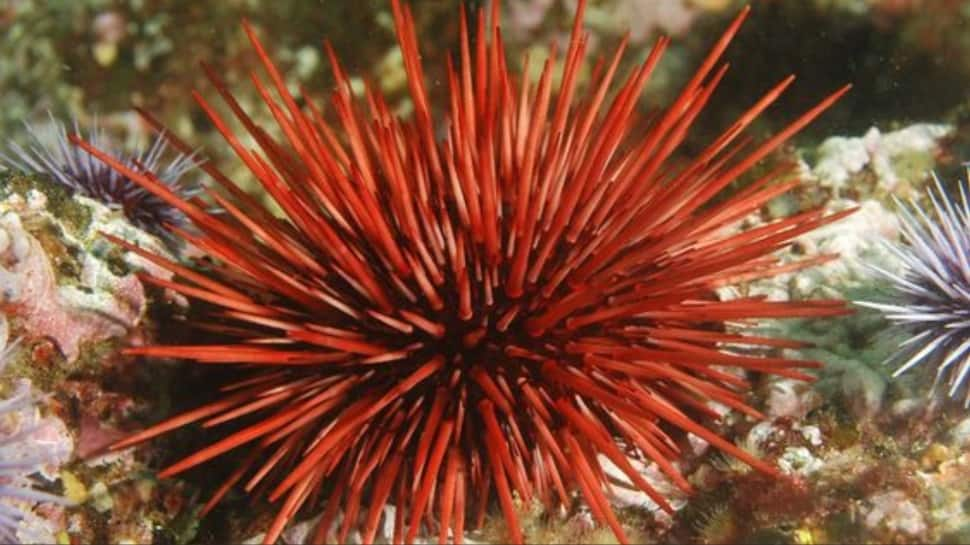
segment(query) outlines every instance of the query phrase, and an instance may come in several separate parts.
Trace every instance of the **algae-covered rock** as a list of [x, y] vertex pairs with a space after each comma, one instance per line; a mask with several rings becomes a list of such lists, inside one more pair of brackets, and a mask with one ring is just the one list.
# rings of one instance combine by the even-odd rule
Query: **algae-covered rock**
[[104, 237], [105, 232], [165, 255], [169, 254], [163, 242], [128, 223], [120, 210], [113, 210], [91, 199], [71, 195], [50, 181], [0, 172], [0, 271], [5, 285], [0, 309], [17, 322], [28, 342], [49, 338], [64, 359], [65, 369], [71, 369], [85, 364], [79, 360], [83, 349], [104, 341], [138, 340], [148, 304], [145, 290], [136, 274], [136, 270], [153, 267], [139, 256], [121, 251]]
[[[71, 193], [46, 179], [0, 172], [0, 321], [3, 344], [10, 338], [19, 339], [0, 375], [0, 389], [13, 389], [32, 400], [19, 420], [30, 419], [31, 457], [41, 452], [50, 458], [40, 473], [62, 502], [34, 507], [17, 534], [33, 542], [74, 542], [150, 543], [163, 534], [167, 540], [178, 533], [180, 521], [194, 518], [195, 507], [179, 480], [156, 484], [146, 463], [160, 454], [152, 446], [106, 454], [104, 448], [141, 424], [135, 419], [147, 409], [154, 415], [166, 408], [165, 369], [157, 369], [149, 379], [135, 361], [120, 354], [126, 344], [150, 341], [156, 334], [151, 302], [170, 300], [164, 292], [146, 290], [136, 273], [153, 265], [105, 240], [104, 232], [167, 255], [164, 242], [126, 222], [123, 212]], [[8, 413], [0, 423], [0, 432], [19, 425]], [[18, 459], [6, 451], [4, 461]]]
[[892, 132], [884, 133], [874, 126], [862, 137], [848, 137], [836, 136], [826, 139], [815, 152], [817, 157], [810, 171], [820, 186], [832, 189], [838, 197], [851, 187], [857, 193], [860, 188], [860, 177], [864, 172], [876, 178], [873, 182], [876, 196], [890, 194], [901, 196], [907, 192], [907, 187], [924, 180], [935, 163], [936, 157], [940, 152], [941, 140], [953, 133], [954, 127], [946, 125], [922, 123], [909, 126]]

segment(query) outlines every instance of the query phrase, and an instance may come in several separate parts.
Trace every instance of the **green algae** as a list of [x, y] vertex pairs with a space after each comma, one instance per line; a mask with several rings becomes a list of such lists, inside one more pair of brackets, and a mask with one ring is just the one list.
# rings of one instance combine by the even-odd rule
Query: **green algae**
[[90, 209], [73, 198], [73, 192], [61, 184], [45, 176], [31, 175], [9, 172], [0, 172], [0, 198], [4, 198], [13, 193], [21, 195], [26, 195], [32, 190], [40, 191], [47, 199], [47, 209], [64, 224], [71, 228], [75, 234], [84, 233], [90, 226], [92, 219], [92, 213]]

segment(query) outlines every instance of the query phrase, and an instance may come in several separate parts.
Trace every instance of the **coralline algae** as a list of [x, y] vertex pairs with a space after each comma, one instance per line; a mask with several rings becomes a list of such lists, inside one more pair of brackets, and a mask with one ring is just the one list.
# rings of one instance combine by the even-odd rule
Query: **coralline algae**
[[[47, 197], [40, 191], [30, 190], [25, 197], [11, 192], [0, 203], [0, 280], [3, 286], [0, 308], [7, 314], [17, 317], [27, 339], [47, 338], [53, 340], [69, 365], [77, 359], [83, 344], [125, 336], [138, 326], [147, 305], [144, 289], [133, 273], [116, 273], [105, 257], [110, 246], [100, 238], [99, 231], [113, 232], [129, 236], [138, 230], [117, 222], [117, 213], [89, 199], [77, 197], [77, 206], [85, 209], [91, 218], [85, 229], [77, 230], [49, 210]], [[71, 274], [62, 274], [68, 268]]]

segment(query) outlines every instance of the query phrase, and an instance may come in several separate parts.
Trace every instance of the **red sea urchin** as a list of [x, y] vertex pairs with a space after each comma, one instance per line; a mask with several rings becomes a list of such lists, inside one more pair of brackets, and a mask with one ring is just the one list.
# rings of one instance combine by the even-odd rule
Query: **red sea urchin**
[[558, 93], [553, 93], [552, 57], [536, 83], [509, 74], [494, 6], [488, 23], [480, 11], [474, 42], [462, 16], [459, 68], [448, 65], [450, 99], [445, 138], [437, 140], [410, 10], [391, 1], [415, 111], [411, 121], [395, 118], [382, 97], [368, 87], [363, 108], [353, 97], [350, 82], [328, 47], [337, 84], [332, 96], [333, 125], [310, 99], [300, 108], [250, 27], [245, 27], [280, 100], [254, 75], [252, 79], [286, 138], [277, 142], [244, 112], [217, 75], [208, 69], [215, 88], [260, 148], [248, 149], [204, 98], [194, 97], [284, 214], [275, 216], [211, 165], [202, 166], [226, 191], [206, 190], [225, 213], [217, 216], [175, 194], [151, 172], [130, 167], [76, 138], [78, 144], [185, 213], [198, 230], [176, 232], [214, 260], [205, 270], [193, 270], [114, 238], [116, 242], [175, 273], [175, 280], [146, 276], [144, 280], [194, 299], [194, 325], [211, 335], [203, 345], [132, 347], [131, 354], [237, 366], [241, 378], [221, 389], [219, 400], [167, 420], [116, 445], [126, 447], [191, 423], [245, 422], [245, 426], [161, 472], [169, 477], [244, 445], [250, 453], [205, 507], [207, 511], [236, 483], [283, 503], [264, 541], [272, 543], [298, 511], [328, 497], [314, 540], [327, 537], [340, 505], [345, 515], [336, 531], [341, 542], [356, 527], [371, 542], [387, 502], [395, 503], [394, 540], [413, 541], [423, 523], [459, 543], [467, 520], [480, 523], [490, 501], [497, 497], [514, 541], [523, 541], [512, 497], [566, 503], [578, 491], [596, 518], [626, 540], [608, 501], [608, 483], [599, 456], [609, 459], [662, 508], [671, 507], [632, 467], [630, 458], [653, 462], [681, 489], [691, 488], [671, 463], [679, 454], [675, 438], [690, 432], [770, 475], [776, 470], [710, 431], [695, 418], [710, 416], [709, 400], [758, 416], [742, 397], [748, 383], [720, 366], [801, 378], [811, 362], [727, 353], [718, 347], [735, 345], [794, 346], [790, 341], [734, 334], [724, 324], [768, 317], [829, 316], [846, 312], [842, 301], [770, 302], [758, 296], [719, 301], [716, 287], [813, 265], [829, 257], [782, 265], [770, 255], [797, 236], [841, 217], [813, 210], [739, 233], [728, 228], [798, 182], [775, 183], [771, 174], [724, 201], [711, 202], [715, 195], [833, 103], [846, 89], [835, 92], [775, 136], [754, 147], [738, 136], [793, 80], [786, 77], [715, 141], [690, 162], [669, 161], [726, 70], [715, 65], [747, 13], [742, 11], [673, 104], [638, 132], [637, 99], [668, 42], [664, 38], [608, 99], [624, 46], [594, 70], [593, 84], [581, 99], [577, 81], [588, 37], [582, 32], [583, 0], [579, 4]]

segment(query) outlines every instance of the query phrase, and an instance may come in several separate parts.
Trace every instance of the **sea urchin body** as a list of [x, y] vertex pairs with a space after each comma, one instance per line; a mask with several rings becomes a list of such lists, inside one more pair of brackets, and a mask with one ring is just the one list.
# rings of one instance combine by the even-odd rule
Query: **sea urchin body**
[[906, 270], [901, 274], [870, 265], [876, 275], [889, 283], [893, 289], [892, 302], [860, 301], [856, 304], [878, 310], [909, 337], [900, 344], [895, 377], [925, 362], [930, 362], [937, 367], [934, 388], [946, 381], [949, 396], [954, 397], [964, 389], [964, 406], [970, 406], [970, 388], [966, 388], [966, 380], [970, 373], [970, 207], [966, 184], [961, 183], [959, 200], [951, 195], [943, 186], [939, 179], [934, 177], [935, 187], [927, 192], [932, 208], [932, 216], [913, 200], [907, 206], [897, 200], [901, 231], [908, 244], [887, 243], [886, 248], [899, 258]]
[[[115, 238], [115, 242], [174, 272], [174, 280], [145, 276], [146, 281], [194, 299], [193, 324], [208, 334], [203, 344], [132, 347], [131, 354], [236, 366], [241, 378], [223, 387], [216, 401], [163, 422], [116, 445], [120, 449], [193, 422], [207, 427], [242, 421], [243, 427], [161, 472], [172, 476], [237, 448], [250, 452], [205, 508], [209, 509], [235, 484], [282, 504], [264, 540], [272, 543], [300, 509], [325, 504], [315, 540], [360, 529], [364, 542], [373, 541], [386, 503], [396, 504], [394, 541], [413, 541], [424, 524], [442, 540], [461, 541], [466, 524], [479, 524], [492, 500], [498, 499], [513, 541], [522, 541], [513, 498], [567, 504], [579, 493], [597, 520], [626, 540], [609, 502], [609, 483], [600, 461], [605, 456], [663, 509], [671, 508], [630, 463], [631, 458], [655, 463], [679, 488], [691, 490], [674, 465], [683, 433], [691, 433], [769, 474], [775, 469], [704, 427], [701, 419], [714, 416], [709, 400], [758, 417], [743, 399], [748, 382], [722, 366], [799, 378], [812, 362], [734, 354], [721, 349], [733, 345], [798, 346], [790, 341], [744, 335], [726, 327], [755, 319], [845, 313], [841, 301], [772, 302], [758, 296], [719, 301], [716, 287], [809, 266], [829, 258], [781, 264], [771, 256], [795, 237], [840, 217], [813, 210], [739, 233], [729, 227], [797, 184], [766, 176], [726, 200], [711, 199], [835, 101], [846, 89], [834, 93], [775, 136], [755, 146], [740, 135], [793, 81], [788, 77], [767, 93], [718, 139], [690, 161], [670, 160], [726, 70], [716, 64], [748, 10], [734, 21], [673, 104], [647, 124], [637, 115], [637, 99], [668, 43], [663, 38], [617, 88], [613, 84], [625, 45], [597, 66], [587, 91], [577, 83], [587, 44], [580, 3], [557, 91], [553, 89], [554, 49], [536, 83], [509, 73], [494, 7], [489, 18], [479, 12], [473, 41], [463, 16], [458, 66], [448, 63], [449, 113], [443, 126], [433, 120], [410, 9], [391, 1], [415, 113], [409, 121], [394, 117], [381, 95], [367, 88], [363, 104], [354, 98], [348, 78], [328, 47], [337, 85], [330, 102], [330, 118], [306, 96], [300, 108], [250, 27], [245, 27], [272, 83], [252, 77], [286, 140], [276, 141], [244, 112], [215, 72], [208, 70], [216, 90], [259, 148], [250, 150], [200, 94], [195, 97], [241, 160], [284, 213], [279, 218], [210, 165], [202, 165], [221, 187], [206, 192], [226, 212], [218, 217], [176, 195], [152, 173], [113, 159], [80, 139], [75, 142], [184, 213], [198, 231], [178, 233], [212, 258], [204, 270], [182, 266]], [[345, 515], [334, 529], [338, 507]]]

